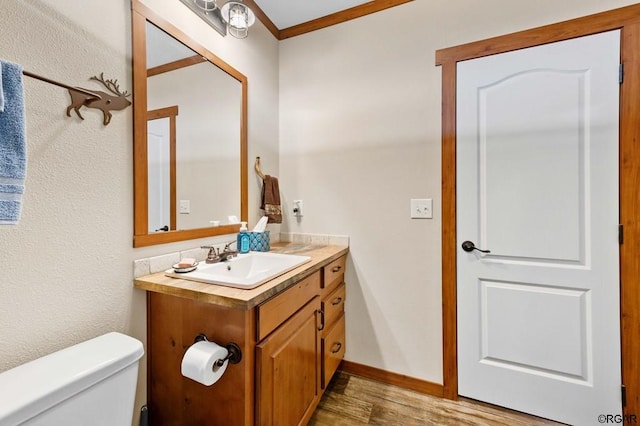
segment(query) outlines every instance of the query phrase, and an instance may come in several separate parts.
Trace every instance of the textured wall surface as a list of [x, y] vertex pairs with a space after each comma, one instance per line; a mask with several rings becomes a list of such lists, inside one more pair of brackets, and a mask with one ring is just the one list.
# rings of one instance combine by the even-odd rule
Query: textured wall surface
[[[25, 77], [26, 112], [28, 140], [28, 169], [21, 222], [16, 226], [0, 227], [0, 262], [3, 266], [0, 284], [0, 372], [54, 351], [109, 331], [121, 331], [145, 341], [146, 330], [145, 293], [132, 288], [133, 260], [183, 250], [216, 240], [209, 239], [137, 249], [132, 248], [133, 205], [132, 108], [114, 113], [110, 126], [104, 127], [100, 111], [82, 109], [85, 120], [64, 116], [69, 97], [66, 90]], [[118, 79], [121, 88], [131, 91], [131, 16], [129, 0], [102, 2], [79, 0], [36, 0], [32, 1], [4, 0], [0, 6], [0, 58], [21, 64], [29, 71], [70, 84], [100, 90], [100, 86], [87, 79], [103, 71], [106, 77]], [[157, 0], [146, 3], [185, 32], [195, 31], [199, 41], [249, 78], [249, 155], [263, 155], [266, 167], [278, 169], [277, 67], [278, 43], [261, 24], [256, 24], [247, 40], [223, 38], [180, 3]], [[260, 188], [257, 179], [249, 179], [252, 224], [260, 217], [257, 205]], [[146, 399], [145, 364], [143, 360], [135, 412]]]

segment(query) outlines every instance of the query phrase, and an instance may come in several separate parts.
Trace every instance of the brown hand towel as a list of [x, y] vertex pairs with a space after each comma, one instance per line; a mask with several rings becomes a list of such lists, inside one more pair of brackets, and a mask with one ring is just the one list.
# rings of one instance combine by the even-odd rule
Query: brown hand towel
[[268, 223], [282, 223], [282, 215], [280, 199], [278, 179], [272, 176], [266, 175], [263, 180], [262, 196], [262, 200], [260, 208], [264, 210], [267, 217], [268, 215]]

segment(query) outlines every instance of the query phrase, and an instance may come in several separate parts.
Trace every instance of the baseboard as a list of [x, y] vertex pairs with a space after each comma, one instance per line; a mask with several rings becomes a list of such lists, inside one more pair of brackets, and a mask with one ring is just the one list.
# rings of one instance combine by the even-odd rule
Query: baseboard
[[348, 361], [343, 360], [339, 366], [339, 370], [351, 374], [378, 381], [383, 383], [400, 387], [429, 395], [440, 397], [444, 397], [444, 390], [443, 385], [411, 377], [364, 365]]

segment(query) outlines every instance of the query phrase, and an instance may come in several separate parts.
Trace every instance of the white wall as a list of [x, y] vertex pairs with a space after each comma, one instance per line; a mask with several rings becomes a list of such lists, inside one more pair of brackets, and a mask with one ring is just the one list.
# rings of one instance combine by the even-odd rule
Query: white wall
[[[109, 331], [120, 331], [146, 341], [145, 293], [132, 288], [133, 260], [197, 246], [206, 240], [132, 249], [133, 206], [132, 109], [114, 112], [110, 126], [103, 127], [101, 112], [83, 109], [84, 121], [64, 116], [69, 97], [66, 90], [25, 77], [27, 131], [28, 135], [28, 169], [21, 222], [16, 226], [0, 228], [0, 262], [2, 269], [0, 280], [0, 372], [51, 352]], [[118, 79], [121, 88], [131, 91], [131, 16], [129, 0], [103, 2], [80, 0], [2, 0], [0, 7], [0, 58], [23, 64], [29, 71], [73, 85], [100, 89], [89, 77], [104, 72], [106, 77]], [[277, 40], [260, 24], [254, 25], [248, 39], [222, 38], [178, 1], [148, 0], [147, 4], [247, 76], [249, 81], [249, 156], [262, 155], [266, 169], [278, 169], [278, 105]], [[253, 224], [258, 218], [259, 183], [250, 179], [250, 216]], [[144, 361], [139, 382], [136, 412], [145, 399], [146, 381]]]
[[[435, 50], [442, 48], [548, 24], [634, 3], [630, 1], [571, 0], [567, 1], [475, 0], [435, 1], [418, 0], [368, 16], [284, 41], [280, 45], [280, 174], [287, 216], [283, 229], [290, 232], [350, 234], [350, 261], [347, 278], [347, 360], [442, 384], [440, 160], [441, 72], [435, 65]], [[410, 220], [410, 198], [434, 198], [434, 220]], [[291, 219], [290, 210], [293, 199], [303, 199], [305, 212], [301, 223]]]

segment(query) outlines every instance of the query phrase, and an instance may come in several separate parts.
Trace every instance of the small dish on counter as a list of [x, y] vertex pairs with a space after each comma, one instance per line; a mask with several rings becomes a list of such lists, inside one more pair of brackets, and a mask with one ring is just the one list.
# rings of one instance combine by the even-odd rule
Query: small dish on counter
[[181, 266], [177, 263], [177, 264], [172, 265], [173, 271], [176, 273], [186, 273], [191, 272], [197, 269], [199, 262], [195, 262], [193, 265], [185, 267]]

